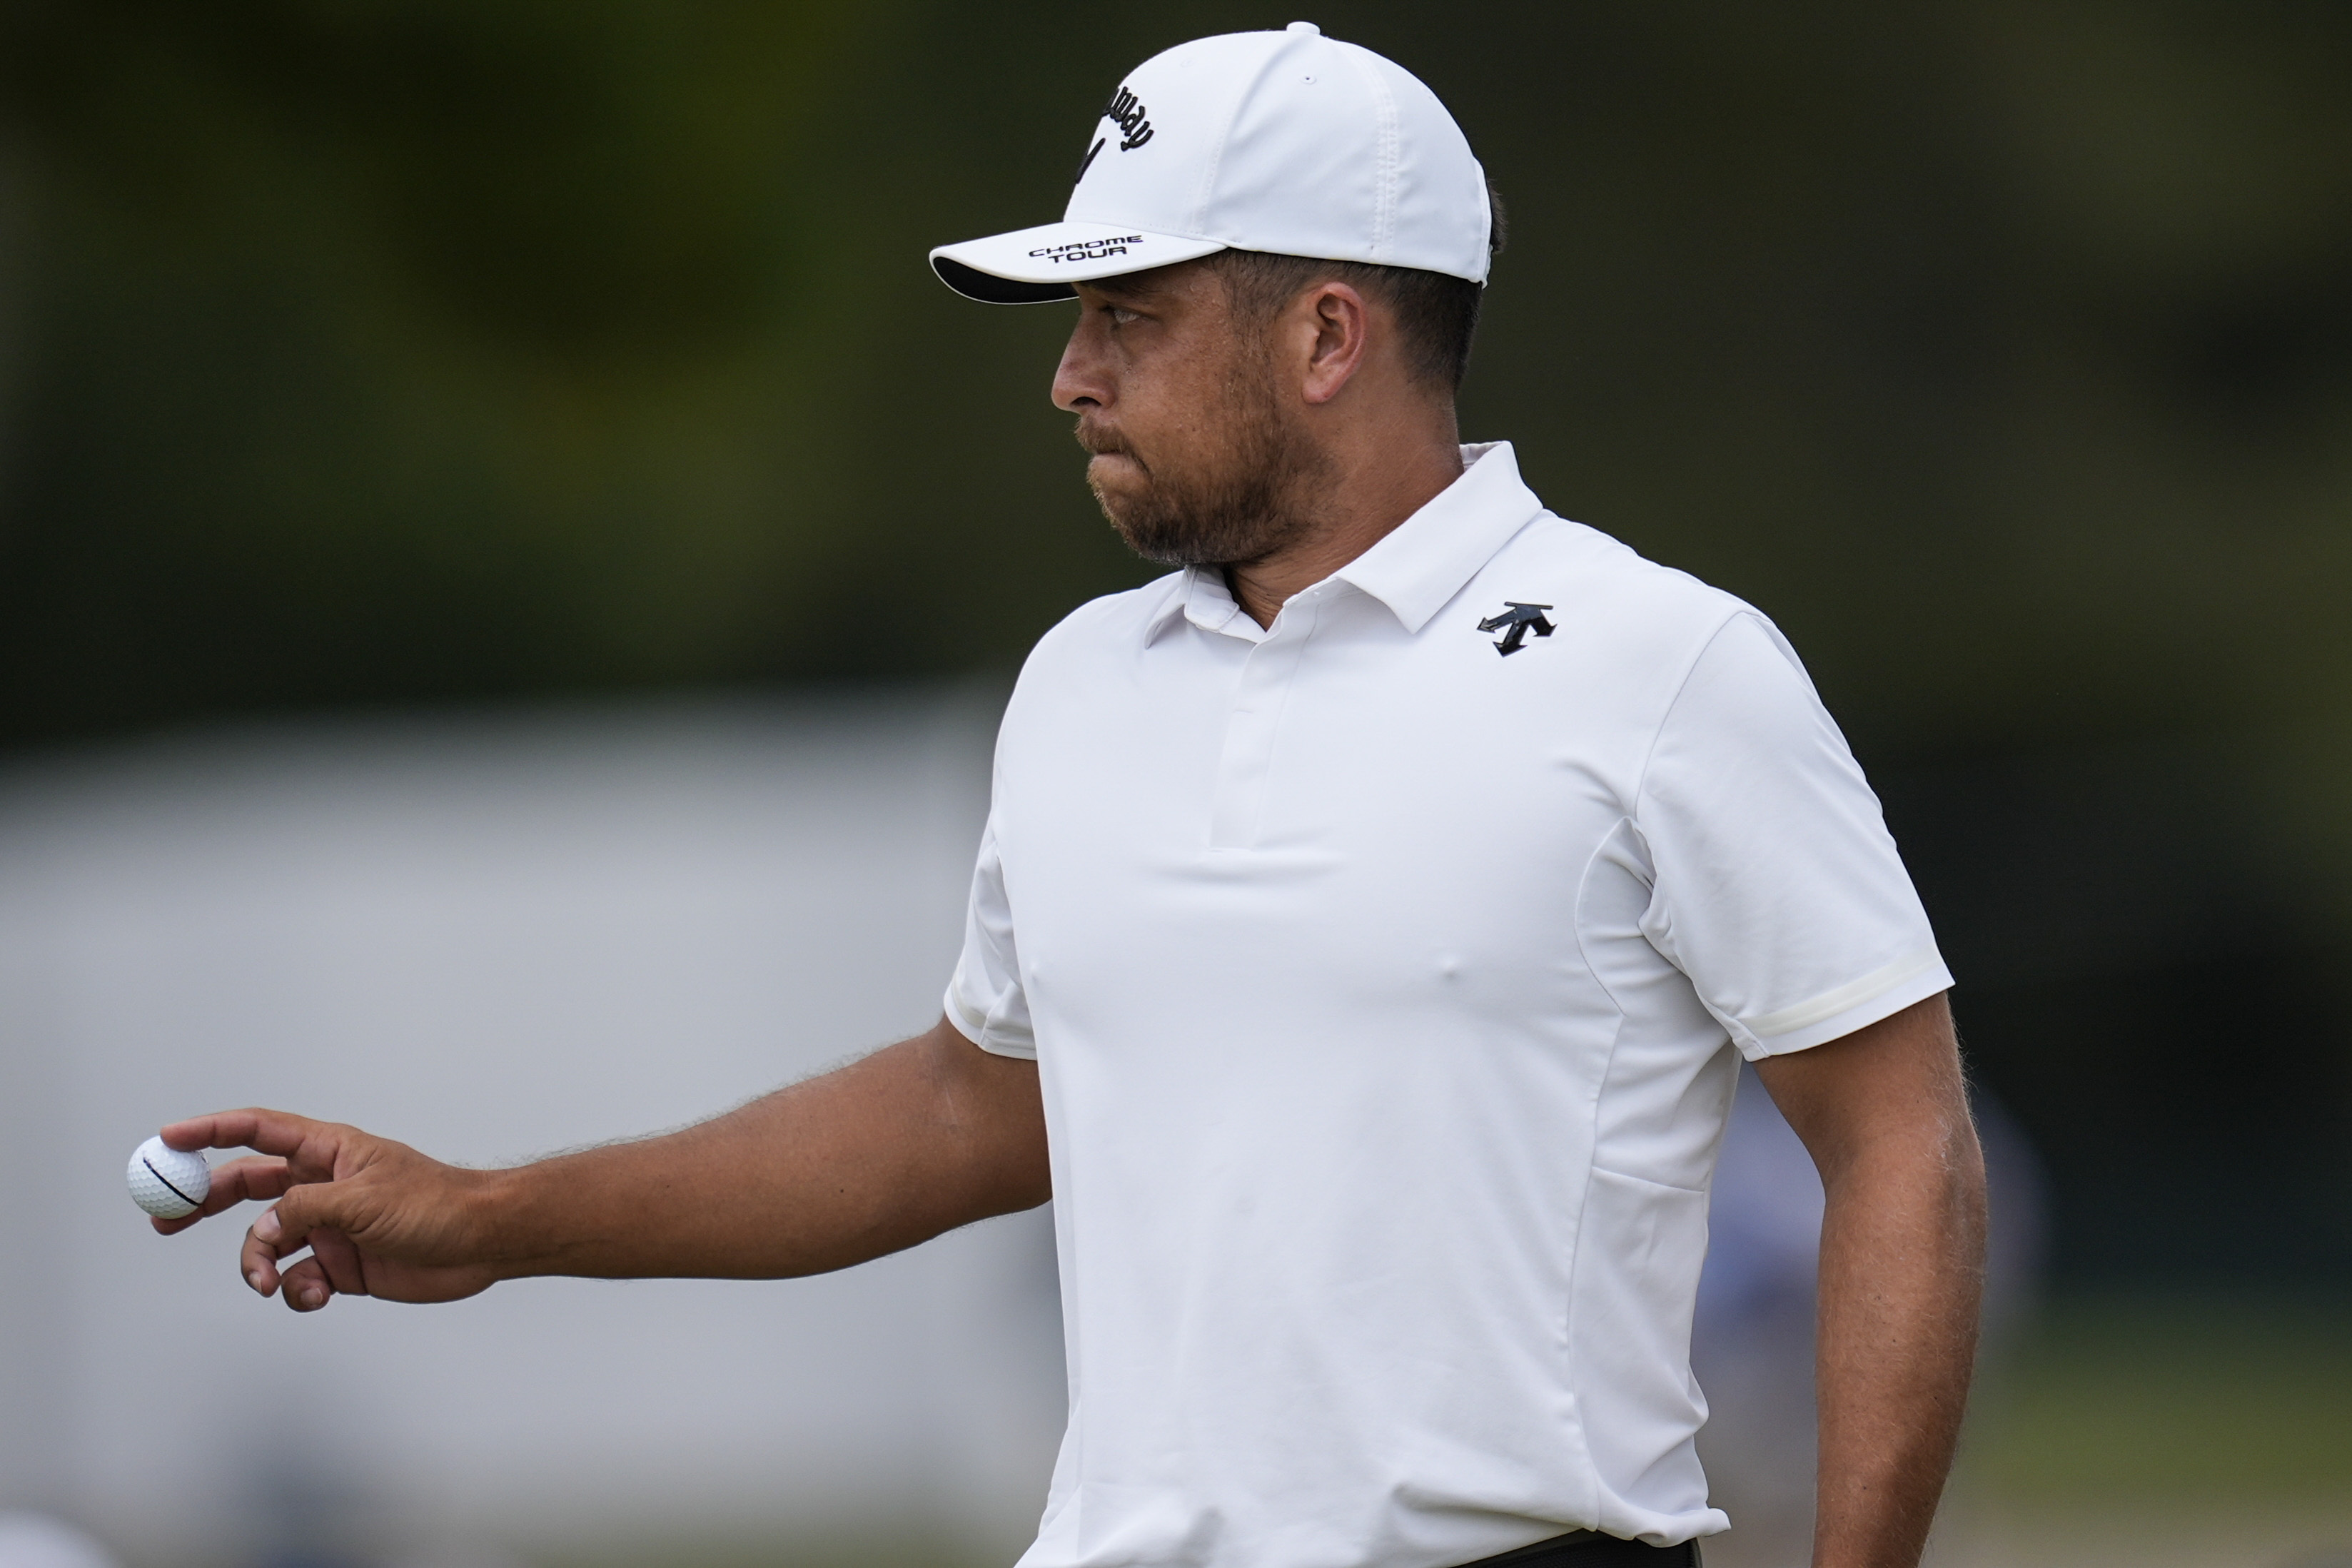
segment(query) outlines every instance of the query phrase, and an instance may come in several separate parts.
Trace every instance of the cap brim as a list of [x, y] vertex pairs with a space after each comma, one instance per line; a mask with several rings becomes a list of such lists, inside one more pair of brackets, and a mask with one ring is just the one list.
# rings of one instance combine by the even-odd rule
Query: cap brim
[[1066, 221], [937, 248], [930, 253], [931, 267], [947, 286], [971, 298], [991, 303], [1034, 303], [1072, 298], [1074, 284], [1175, 264], [1227, 248], [1223, 242], [1165, 235], [1094, 223]]

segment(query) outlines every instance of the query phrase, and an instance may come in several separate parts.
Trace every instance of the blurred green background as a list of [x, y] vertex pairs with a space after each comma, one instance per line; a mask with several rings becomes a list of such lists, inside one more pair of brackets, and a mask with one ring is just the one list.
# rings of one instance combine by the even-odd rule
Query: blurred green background
[[[2213, 1387], [2322, 1389], [2291, 1421], [2315, 1494], [2352, 1495], [2352, 1368], [2320, 1349], [2254, 1369], [2211, 1322], [2299, 1324], [2247, 1343], [2342, 1345], [2352, 1264], [2352, 1030], [2337, 1000], [2352, 925], [2352, 7], [2313, 0], [1885, 4], [1326, 4], [1305, 14], [1422, 74], [1456, 110], [1514, 218], [1464, 404], [1468, 437], [1508, 437], [1550, 505], [1753, 600], [1789, 631], [1874, 776], [1963, 982], [1956, 1001], [1982, 1083], [2021, 1120], [2049, 1170], [2057, 1312], [2002, 1420], [2016, 1485], [2057, 1474], [2035, 1443], [2087, 1450], [2115, 1388], [2171, 1390], [2183, 1433]], [[243, 715], [1011, 671], [1034, 636], [1081, 599], [1145, 579], [1094, 514], [1046, 382], [1066, 314], [965, 304], [929, 277], [928, 246], [1057, 216], [1091, 111], [1130, 64], [1185, 37], [1291, 18], [1211, 0], [1139, 7], [488, 0], [16, 0], [0, 37], [0, 745], [22, 751]]]

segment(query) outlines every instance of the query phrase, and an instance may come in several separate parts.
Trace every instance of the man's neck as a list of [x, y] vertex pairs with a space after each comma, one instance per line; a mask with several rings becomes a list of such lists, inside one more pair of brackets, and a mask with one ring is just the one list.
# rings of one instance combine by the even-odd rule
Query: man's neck
[[1450, 419], [1444, 432], [1393, 448], [1372, 447], [1336, 457], [1332, 471], [1339, 476], [1311, 504], [1316, 520], [1296, 539], [1262, 560], [1223, 568], [1228, 587], [1238, 605], [1263, 627], [1269, 627], [1285, 602], [1297, 592], [1326, 579], [1365, 552], [1459, 478], [1464, 468]]

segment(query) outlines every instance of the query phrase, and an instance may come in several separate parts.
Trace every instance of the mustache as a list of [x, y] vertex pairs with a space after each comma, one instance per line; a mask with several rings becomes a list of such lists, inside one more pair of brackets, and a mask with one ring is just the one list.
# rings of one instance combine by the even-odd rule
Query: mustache
[[1118, 432], [1109, 426], [1093, 422], [1082, 417], [1077, 423], [1073, 434], [1078, 444], [1092, 455], [1118, 455], [1129, 456], [1141, 465], [1131, 447]]

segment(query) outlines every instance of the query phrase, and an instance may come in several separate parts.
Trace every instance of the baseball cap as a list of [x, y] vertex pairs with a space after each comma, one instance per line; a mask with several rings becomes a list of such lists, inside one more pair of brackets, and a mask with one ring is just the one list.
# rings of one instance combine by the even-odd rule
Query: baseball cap
[[1312, 23], [1294, 22], [1285, 30], [1222, 35], [1184, 43], [1148, 60], [1127, 78], [1097, 119], [1063, 221], [937, 248], [929, 254], [934, 271], [957, 292], [993, 304], [1069, 299], [1076, 283], [1181, 262], [1229, 248], [1428, 270], [1482, 283], [1487, 278], [1491, 216], [1486, 178], [1462, 131], [1433, 92], [1410, 73], [1370, 49], [1323, 37]]

